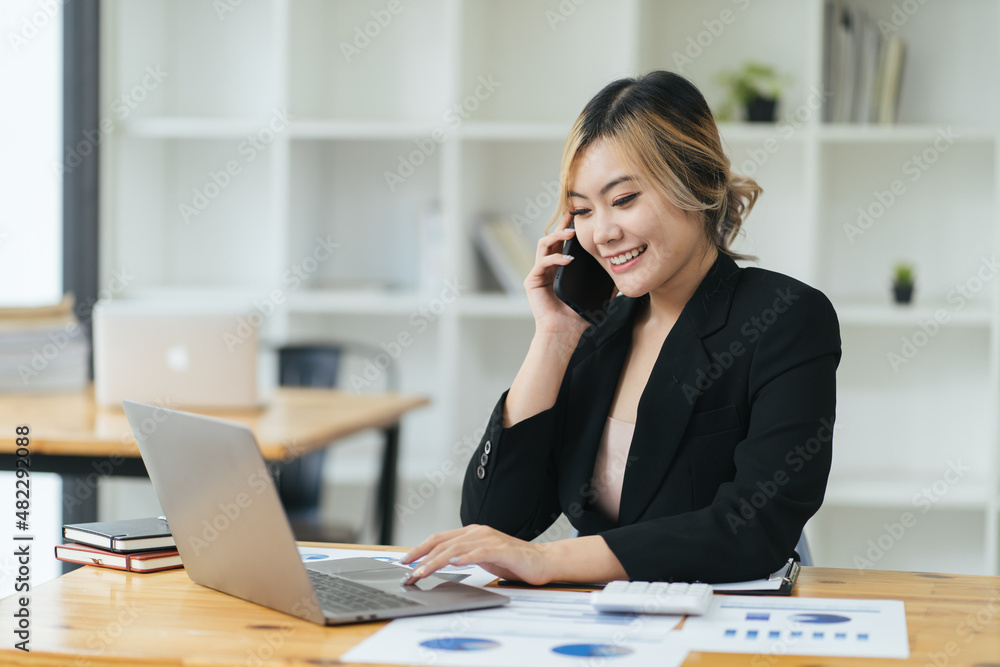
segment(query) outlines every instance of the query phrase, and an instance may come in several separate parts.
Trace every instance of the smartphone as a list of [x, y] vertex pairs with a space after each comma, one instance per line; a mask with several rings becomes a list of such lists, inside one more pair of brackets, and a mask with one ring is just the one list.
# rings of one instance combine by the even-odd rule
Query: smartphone
[[615, 293], [615, 284], [613, 279], [596, 258], [586, 251], [574, 236], [564, 242], [563, 253], [573, 256], [574, 260], [570, 264], [558, 266], [554, 283], [554, 290], [557, 297], [592, 324], [601, 324], [606, 318], [610, 302]]

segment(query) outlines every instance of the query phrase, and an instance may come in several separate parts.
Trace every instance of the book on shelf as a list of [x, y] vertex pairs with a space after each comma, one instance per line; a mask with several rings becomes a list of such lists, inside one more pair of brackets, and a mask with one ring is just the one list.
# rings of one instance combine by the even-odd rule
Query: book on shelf
[[160, 517], [102, 522], [92, 522], [64, 525], [62, 530], [63, 538], [69, 541], [121, 554], [128, 554], [137, 552], [171, 548], [176, 544], [165, 519]]
[[827, 0], [824, 5], [824, 27], [823, 68], [824, 88], [832, 97], [824, 109], [824, 121], [829, 123], [892, 124], [896, 122], [904, 61], [905, 43], [898, 34], [884, 36], [878, 24], [863, 8], [840, 0]]
[[97, 566], [126, 571], [139, 572], [152, 572], [183, 567], [179, 553], [176, 549], [168, 549], [135, 553], [121, 553], [77, 543], [70, 543], [55, 546], [55, 557], [60, 561]]
[[479, 224], [476, 234], [477, 243], [487, 264], [505, 291], [511, 294], [522, 295], [524, 290], [523, 283], [535, 263], [535, 247], [510, 219], [498, 218], [485, 220]]
[[876, 121], [881, 124], [894, 124], [898, 115], [899, 97], [901, 86], [901, 81], [905, 55], [905, 44], [899, 36], [890, 36], [885, 42], [880, 62], [878, 79], [880, 83], [877, 92], [877, 108]]
[[67, 294], [58, 305], [35, 307], [0, 308], [0, 391], [15, 393], [31, 393], [75, 390], [84, 388], [88, 382], [90, 347], [88, 339], [73, 312], [74, 298]]

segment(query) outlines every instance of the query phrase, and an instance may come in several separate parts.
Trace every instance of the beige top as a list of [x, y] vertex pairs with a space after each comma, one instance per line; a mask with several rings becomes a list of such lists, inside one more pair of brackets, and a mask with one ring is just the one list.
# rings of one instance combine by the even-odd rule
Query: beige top
[[601, 439], [596, 459], [592, 481], [593, 486], [596, 491], [596, 505], [607, 516], [617, 522], [619, 511], [624, 474], [627, 464], [628, 456], [635, 425], [609, 416]]

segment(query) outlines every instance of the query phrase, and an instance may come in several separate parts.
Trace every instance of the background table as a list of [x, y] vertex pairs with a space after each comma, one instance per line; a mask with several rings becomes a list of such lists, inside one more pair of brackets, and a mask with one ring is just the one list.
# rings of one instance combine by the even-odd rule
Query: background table
[[[17, 606], [13, 596], [0, 601], [0, 664], [13, 666], [83, 664], [90, 667], [210, 664], [217, 665], [276, 664], [301, 667], [339, 663], [339, 656], [383, 626], [382, 622], [326, 628], [193, 584], [182, 569], [150, 574], [134, 574], [88, 566], [39, 586], [31, 595], [31, 654], [13, 650], [12, 615]], [[684, 665], [727, 667], [734, 665], [766, 666], [867, 665], [897, 666], [934, 664], [931, 655], [945, 655], [949, 667], [957, 665], [992, 667], [1000, 662], [1000, 578], [972, 576], [802, 567], [794, 595], [804, 597], [899, 599], [905, 602], [911, 653], [909, 660], [900, 660], [691, 653]], [[959, 628], [973, 618], [979, 633], [959, 635]], [[305, 544], [346, 548], [372, 548], [353, 545]], [[957, 655], [946, 655], [953, 642]]]
[[[31, 471], [60, 473], [63, 480], [63, 523], [97, 521], [97, 482], [106, 475], [147, 477], [146, 471], [122, 408], [98, 408], [90, 390], [80, 392], [43, 395], [0, 395], [0, 470], [13, 470], [16, 447], [14, 425], [27, 424], [30, 428]], [[381, 428], [385, 434], [385, 445], [377, 495], [378, 536], [383, 545], [392, 543], [396, 476], [399, 450], [399, 421], [405, 413], [430, 402], [426, 397], [395, 394], [352, 394], [337, 390], [283, 387], [276, 390], [266, 407], [255, 410], [191, 410], [196, 412], [245, 424], [253, 430], [266, 460], [285, 463], [324, 446], [339, 438], [370, 428]]]

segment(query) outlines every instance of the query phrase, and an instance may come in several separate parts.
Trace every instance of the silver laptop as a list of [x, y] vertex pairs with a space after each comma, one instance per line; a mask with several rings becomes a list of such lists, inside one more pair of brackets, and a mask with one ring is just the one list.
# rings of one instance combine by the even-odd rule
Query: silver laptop
[[220, 310], [217, 306], [167, 302], [101, 301], [94, 308], [94, 370], [95, 398], [98, 405], [117, 407], [125, 399], [183, 407], [250, 409], [259, 406], [262, 396], [258, 381], [258, 339], [252, 311], [236, 308]]
[[409, 568], [368, 558], [352, 558], [302, 563], [293, 534], [252, 431], [241, 424], [126, 400], [122, 404], [188, 576], [198, 584], [319, 624], [331, 625], [498, 606], [510, 601], [503, 595], [463, 584], [435, 574], [406, 587], [401, 583]]

